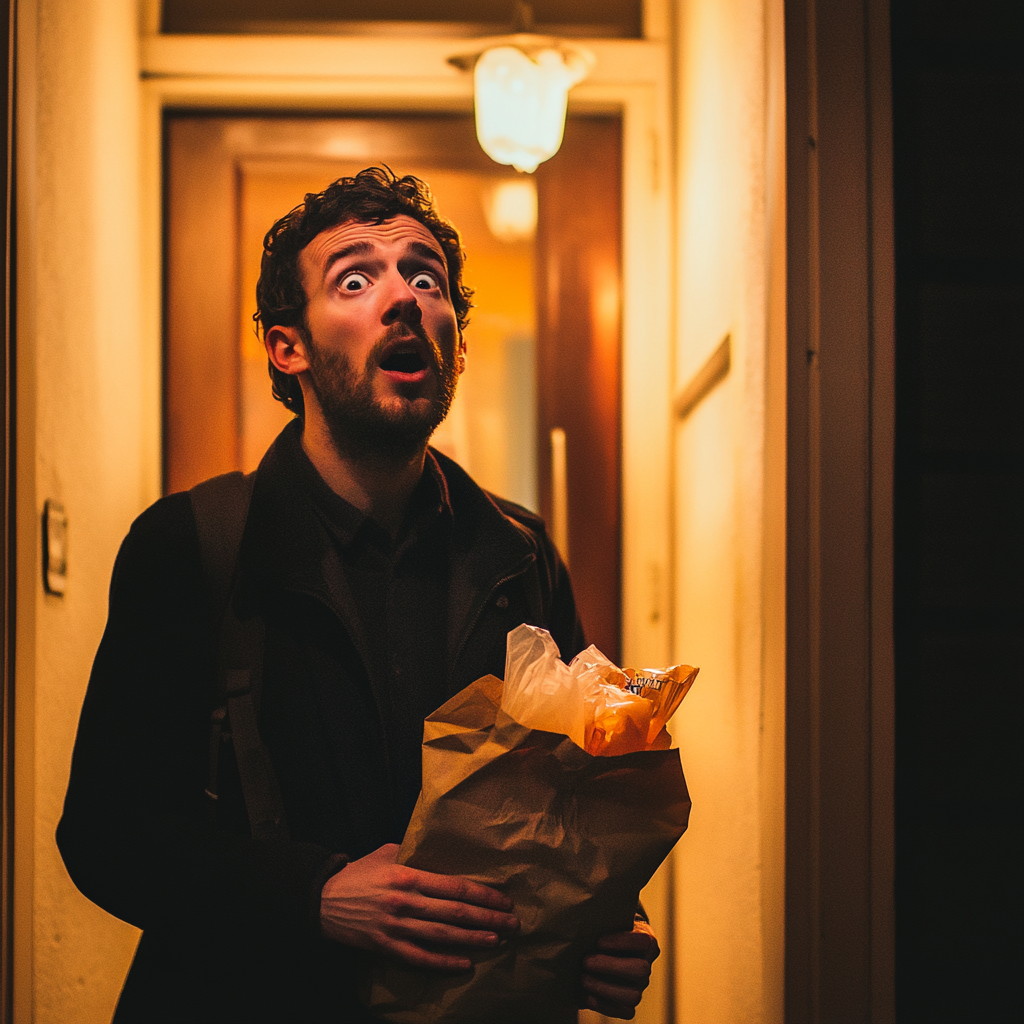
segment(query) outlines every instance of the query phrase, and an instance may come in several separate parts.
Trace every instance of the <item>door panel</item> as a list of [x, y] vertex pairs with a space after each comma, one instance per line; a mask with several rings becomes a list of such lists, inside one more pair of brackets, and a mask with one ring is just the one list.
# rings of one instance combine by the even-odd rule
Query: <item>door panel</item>
[[167, 493], [185, 489], [206, 478], [239, 467], [238, 402], [239, 359], [236, 339], [236, 277], [238, 238], [235, 165], [225, 144], [223, 124], [215, 119], [191, 118], [167, 121], [166, 288], [165, 327], [164, 476]]
[[569, 118], [562, 148], [556, 157], [538, 167], [538, 366], [541, 505], [546, 518], [553, 521], [551, 429], [565, 430], [568, 552], [575, 593], [588, 638], [617, 663], [620, 656], [620, 357], [621, 124], [618, 118]]

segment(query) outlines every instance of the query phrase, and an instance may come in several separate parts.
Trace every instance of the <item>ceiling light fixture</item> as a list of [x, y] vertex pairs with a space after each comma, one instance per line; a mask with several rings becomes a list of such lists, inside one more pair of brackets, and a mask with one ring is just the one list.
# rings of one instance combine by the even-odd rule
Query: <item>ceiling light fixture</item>
[[590, 50], [532, 32], [532, 9], [526, 4], [517, 4], [517, 12], [522, 31], [512, 35], [479, 40], [477, 52], [449, 57], [449, 62], [462, 70], [474, 72], [474, 95], [477, 135], [482, 148], [496, 162], [514, 167], [521, 172], [530, 172], [557, 152], [562, 140], [569, 89], [587, 76], [594, 64], [594, 57]]
[[502, 242], [514, 242], [532, 239], [535, 234], [537, 222], [537, 192], [534, 180], [530, 178], [516, 178], [499, 182], [485, 198], [484, 209], [487, 224], [493, 236]]

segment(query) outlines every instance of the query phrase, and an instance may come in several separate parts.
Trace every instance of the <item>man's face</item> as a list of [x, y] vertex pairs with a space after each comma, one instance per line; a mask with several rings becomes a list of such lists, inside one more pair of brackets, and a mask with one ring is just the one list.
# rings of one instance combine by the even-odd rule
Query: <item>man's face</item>
[[299, 268], [307, 296], [306, 319], [309, 380], [340, 453], [355, 456], [410, 457], [422, 446], [449, 410], [461, 365], [462, 350], [454, 309], [450, 298], [445, 256], [433, 234], [415, 219], [404, 214], [378, 224], [350, 220], [318, 234], [299, 255]]

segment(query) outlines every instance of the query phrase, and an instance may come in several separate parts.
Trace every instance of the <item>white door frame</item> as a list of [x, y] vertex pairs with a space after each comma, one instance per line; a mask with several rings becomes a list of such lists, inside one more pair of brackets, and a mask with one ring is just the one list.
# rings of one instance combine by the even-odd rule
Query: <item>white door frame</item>
[[[670, 527], [669, 514], [672, 300], [672, 206], [668, 43], [645, 40], [588, 40], [597, 60], [593, 75], [571, 92], [570, 111], [616, 112], [623, 120], [622, 329], [622, 613], [623, 657], [627, 662], [665, 664], [670, 654]], [[447, 56], [466, 51], [467, 39], [305, 36], [147, 36], [141, 39], [144, 195], [147, 206], [143, 217], [145, 346], [151, 387], [152, 438], [160, 439], [162, 320], [162, 115], [167, 108], [337, 112], [341, 114], [420, 111], [430, 113], [472, 110], [472, 79], [446, 63]]]

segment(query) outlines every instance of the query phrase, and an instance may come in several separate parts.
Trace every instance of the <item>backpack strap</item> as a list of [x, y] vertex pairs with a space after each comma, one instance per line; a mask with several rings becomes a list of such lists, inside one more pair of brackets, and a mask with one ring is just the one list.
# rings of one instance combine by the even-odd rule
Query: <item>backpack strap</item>
[[221, 742], [231, 738], [253, 839], [288, 838], [288, 828], [280, 789], [269, 753], [258, 731], [265, 625], [259, 614], [242, 620], [236, 613], [235, 594], [238, 584], [238, 557], [253, 487], [254, 475], [233, 472], [208, 480], [191, 489], [190, 496], [197, 527], [206, 588], [209, 621], [219, 628], [217, 658], [217, 693], [211, 720], [208, 785], [205, 792], [210, 799], [210, 816], [215, 822]]

